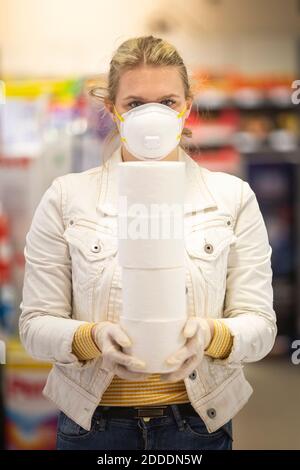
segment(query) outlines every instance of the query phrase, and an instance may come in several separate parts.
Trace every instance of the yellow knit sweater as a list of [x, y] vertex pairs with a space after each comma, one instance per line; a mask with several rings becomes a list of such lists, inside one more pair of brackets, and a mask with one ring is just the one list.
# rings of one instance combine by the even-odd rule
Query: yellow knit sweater
[[[115, 375], [111, 383], [104, 393], [99, 405], [114, 406], [131, 406], [186, 403], [190, 401], [186, 391], [184, 380], [176, 382], [163, 382], [160, 378], [160, 374], [151, 374], [146, 380], [140, 381], [127, 381]], [[91, 329], [95, 323], [89, 323], [80, 326], [75, 333], [73, 341], [73, 353], [77, 356], [79, 360], [88, 360], [96, 357], [102, 353], [94, 342], [91, 333]], [[230, 353], [233, 342], [233, 338], [228, 328], [224, 323], [214, 319], [214, 333], [211, 341], [205, 353], [211, 357], [225, 359]]]

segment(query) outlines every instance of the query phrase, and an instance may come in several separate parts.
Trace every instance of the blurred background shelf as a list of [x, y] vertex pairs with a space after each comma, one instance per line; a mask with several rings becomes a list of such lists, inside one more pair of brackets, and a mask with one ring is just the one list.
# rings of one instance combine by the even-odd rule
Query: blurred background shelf
[[297, 0], [250, 1], [228, 0], [160, 0], [149, 3], [142, 0], [100, 2], [93, 0], [72, 3], [67, 0], [42, 0], [38, 8], [35, 0], [1, 0], [0, 5], [0, 338], [7, 343], [7, 364], [0, 366], [0, 445], [10, 449], [53, 448], [57, 412], [40, 394], [51, 365], [37, 362], [28, 357], [18, 340], [18, 322], [24, 272], [24, 244], [34, 211], [42, 195], [55, 177], [71, 172], [78, 172], [100, 165], [103, 157], [105, 138], [113, 127], [113, 122], [100, 104], [88, 98], [87, 89], [94, 84], [104, 84], [111, 54], [120, 42], [135, 35], [148, 34], [164, 37], [176, 45], [186, 62], [194, 83], [195, 95], [192, 110], [186, 124], [192, 131], [192, 137], [185, 139], [186, 150], [198, 164], [214, 171], [224, 171], [247, 180], [255, 192], [265, 221], [272, 248], [274, 306], [278, 320], [278, 336], [270, 356], [260, 363], [245, 367], [255, 391], [255, 396], [236, 419], [236, 448], [300, 448], [300, 437], [296, 435], [293, 410], [298, 404], [295, 389], [299, 384], [299, 370], [291, 361], [291, 343], [300, 337], [300, 261], [299, 252], [300, 214], [300, 82], [300, 9]]

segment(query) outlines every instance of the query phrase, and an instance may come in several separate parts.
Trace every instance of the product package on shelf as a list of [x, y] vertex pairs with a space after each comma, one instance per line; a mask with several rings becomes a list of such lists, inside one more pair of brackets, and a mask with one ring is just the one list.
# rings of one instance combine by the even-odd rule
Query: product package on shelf
[[4, 391], [4, 414], [5, 448], [11, 450], [55, 450], [57, 418], [58, 410], [42, 395], [42, 391], [52, 364], [36, 361], [29, 357], [18, 340], [11, 339], [7, 344], [7, 363], [3, 369]]
[[[11, 240], [11, 231], [7, 213], [4, 210], [2, 202], [0, 199], [0, 330], [4, 336], [16, 334], [18, 321], [16, 310], [16, 290], [13, 276], [14, 270], [14, 255]], [[0, 358], [0, 364], [1, 362], [1, 356]]]

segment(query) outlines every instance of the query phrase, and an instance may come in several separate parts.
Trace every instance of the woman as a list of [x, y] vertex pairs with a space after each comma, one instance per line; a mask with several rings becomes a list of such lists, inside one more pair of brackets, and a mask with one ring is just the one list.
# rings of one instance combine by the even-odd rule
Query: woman
[[[184, 151], [183, 139], [191, 133], [183, 126], [191, 109], [193, 96], [185, 65], [174, 47], [162, 39], [147, 36], [130, 39], [121, 44], [111, 60], [104, 103], [116, 124], [115, 132], [121, 137], [121, 143], [101, 166], [79, 173], [72, 173], [56, 178], [45, 193], [36, 210], [26, 241], [25, 251], [26, 265], [20, 321], [20, 337], [28, 353], [38, 360], [51, 361], [53, 365], [43, 392], [60, 409], [56, 449], [232, 449], [232, 418], [247, 402], [253, 390], [243, 374], [243, 364], [260, 360], [267, 355], [273, 346], [277, 331], [272, 288], [271, 250], [265, 225], [254, 193], [247, 182], [235, 176], [202, 168]], [[131, 342], [118, 322], [122, 286], [119, 266], [116, 260], [117, 180], [118, 163], [147, 157], [148, 151], [123, 135], [126, 117], [159, 102], [159, 108], [176, 120], [168, 135], [162, 134], [171, 149], [161, 160], [183, 160], [186, 165], [186, 204], [192, 209], [184, 214], [191, 228], [184, 237], [187, 255], [186, 286], [189, 314], [183, 333], [186, 338], [185, 346], [169, 358], [177, 368], [168, 374], [144, 374], [142, 360], [123, 353], [123, 348]], [[171, 136], [180, 118], [182, 126], [179, 142]]]

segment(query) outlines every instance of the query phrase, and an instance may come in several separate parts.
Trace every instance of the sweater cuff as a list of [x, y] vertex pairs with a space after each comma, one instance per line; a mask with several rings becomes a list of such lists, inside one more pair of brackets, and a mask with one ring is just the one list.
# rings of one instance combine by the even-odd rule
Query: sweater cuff
[[211, 341], [209, 345], [205, 351], [205, 354], [210, 356], [216, 358], [224, 359], [228, 357], [231, 351], [233, 344], [233, 336], [232, 336], [229, 328], [223, 322], [213, 319], [214, 325], [214, 334]]
[[101, 351], [97, 347], [92, 337], [91, 331], [93, 326], [97, 323], [88, 323], [84, 324], [77, 328], [73, 337], [72, 350], [79, 360], [88, 360], [93, 359], [99, 355]]

